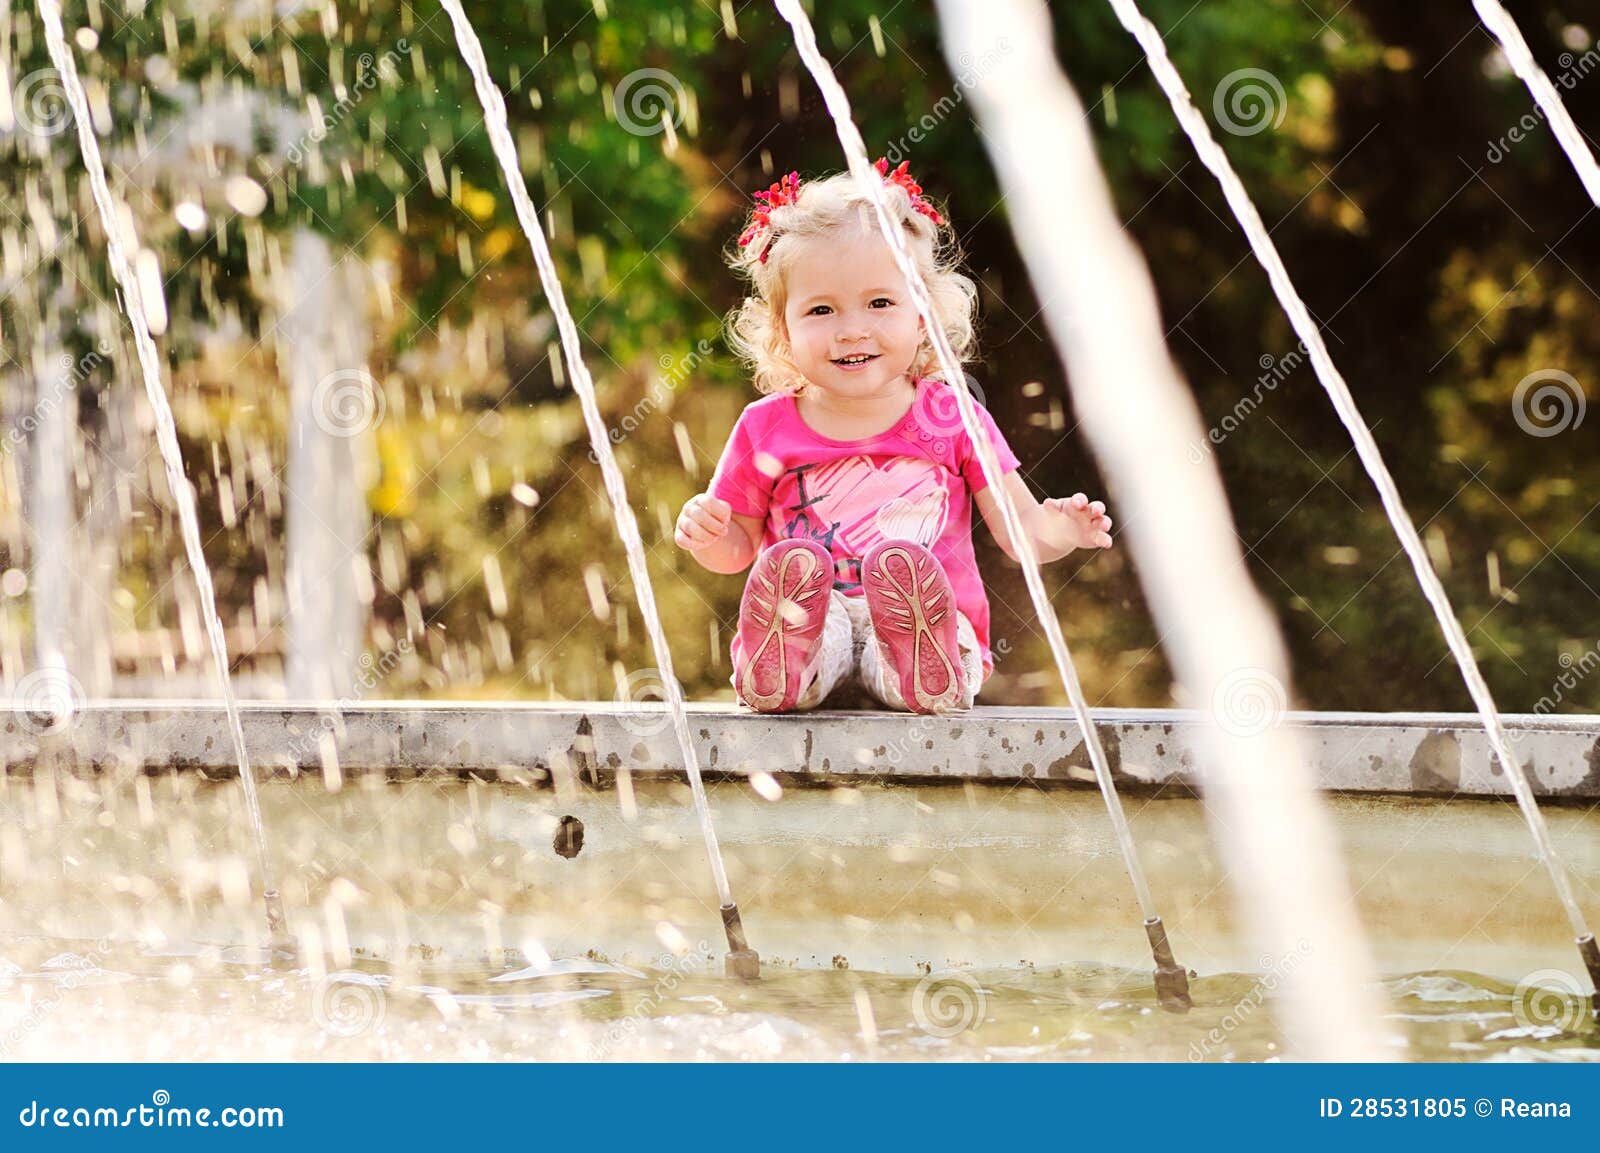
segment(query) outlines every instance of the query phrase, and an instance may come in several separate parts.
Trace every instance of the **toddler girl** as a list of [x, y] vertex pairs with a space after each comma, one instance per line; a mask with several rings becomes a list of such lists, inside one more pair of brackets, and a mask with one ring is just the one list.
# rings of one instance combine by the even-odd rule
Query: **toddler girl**
[[[973, 501], [1005, 553], [1016, 556], [972, 445], [900, 271], [879, 231], [872, 204], [847, 173], [803, 184], [793, 172], [763, 193], [730, 261], [751, 283], [753, 292], [730, 317], [730, 341], [751, 367], [761, 399], [749, 405], [738, 420], [707, 492], [690, 499], [679, 516], [674, 540], [710, 571], [732, 574], [751, 565], [731, 652], [736, 696], [758, 712], [783, 712], [814, 707], [851, 674], [875, 699], [892, 708], [930, 713], [969, 707], [994, 665], [989, 646], [989, 607], [973, 555], [971, 513]], [[976, 286], [959, 271], [947, 224], [905, 169], [876, 165], [952, 349], [964, 361], [972, 349]], [[1111, 519], [1083, 494], [1038, 502], [1017, 472], [1018, 461], [988, 412], [977, 410], [1039, 560], [1052, 561], [1079, 547], [1110, 548]]]

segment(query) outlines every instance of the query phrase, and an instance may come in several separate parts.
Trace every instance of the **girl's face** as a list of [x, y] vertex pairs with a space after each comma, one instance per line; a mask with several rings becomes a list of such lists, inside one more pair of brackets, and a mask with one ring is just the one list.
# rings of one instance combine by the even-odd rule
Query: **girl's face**
[[842, 397], [869, 397], [891, 390], [908, 375], [922, 340], [922, 325], [900, 272], [881, 235], [849, 229], [809, 240], [789, 256], [785, 285], [787, 296], [783, 317], [794, 361], [809, 384]]

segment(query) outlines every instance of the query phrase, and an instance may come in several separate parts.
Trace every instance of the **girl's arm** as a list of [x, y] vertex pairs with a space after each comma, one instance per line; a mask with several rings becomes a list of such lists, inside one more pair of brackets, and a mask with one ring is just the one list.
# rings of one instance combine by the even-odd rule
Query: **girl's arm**
[[759, 550], [763, 527], [761, 518], [733, 513], [729, 504], [704, 492], [690, 499], [680, 514], [675, 531], [675, 543], [691, 553], [698, 563], [712, 572], [731, 573], [742, 571], [751, 564]]
[[[1113, 543], [1109, 533], [1112, 522], [1101, 501], [1091, 501], [1082, 493], [1066, 498], [1049, 498], [1042, 504], [1035, 498], [1018, 471], [1012, 470], [1004, 475], [1002, 482], [1010, 494], [1041, 563], [1055, 562], [1078, 548], [1111, 548]], [[998, 499], [991, 488], [984, 488], [974, 495], [975, 503], [1004, 554], [1015, 561], [1017, 555], [1000, 512]]]

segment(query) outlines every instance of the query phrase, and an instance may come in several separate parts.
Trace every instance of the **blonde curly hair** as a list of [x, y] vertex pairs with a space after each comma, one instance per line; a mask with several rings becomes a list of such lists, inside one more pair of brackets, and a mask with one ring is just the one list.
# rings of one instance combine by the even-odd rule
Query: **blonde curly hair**
[[[807, 382], [794, 362], [784, 319], [787, 268], [803, 242], [838, 231], [855, 230], [869, 236], [880, 236], [874, 205], [847, 171], [802, 184], [795, 201], [769, 209], [770, 230], [761, 230], [748, 245], [731, 247], [726, 257], [731, 267], [749, 281], [753, 291], [726, 318], [729, 347], [750, 367], [757, 390], [764, 394], [785, 391], [801, 393]], [[914, 208], [910, 195], [902, 185], [886, 181], [884, 188], [892, 212], [899, 217], [942, 329], [959, 362], [971, 360], [975, 352], [976, 284], [959, 270], [961, 255], [946, 217], [941, 224]], [[924, 336], [910, 369], [914, 377], [941, 376], [932, 343]]]

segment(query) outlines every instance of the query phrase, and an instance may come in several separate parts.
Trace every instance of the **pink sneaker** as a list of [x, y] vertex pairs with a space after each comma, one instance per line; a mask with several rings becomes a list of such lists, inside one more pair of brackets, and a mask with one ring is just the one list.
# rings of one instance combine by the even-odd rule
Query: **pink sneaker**
[[910, 541], [888, 540], [871, 547], [862, 559], [862, 584], [874, 630], [887, 663], [898, 676], [901, 694], [910, 709], [923, 714], [950, 710], [962, 703], [964, 683], [957, 636], [957, 621], [953, 591], [943, 568], [927, 548]]
[[754, 562], [741, 602], [739, 628], [732, 651], [739, 699], [761, 713], [792, 711], [804, 685], [804, 676], [816, 654], [825, 623], [833, 580], [833, 560], [829, 551], [813, 540], [798, 538], [779, 542], [762, 552]]

